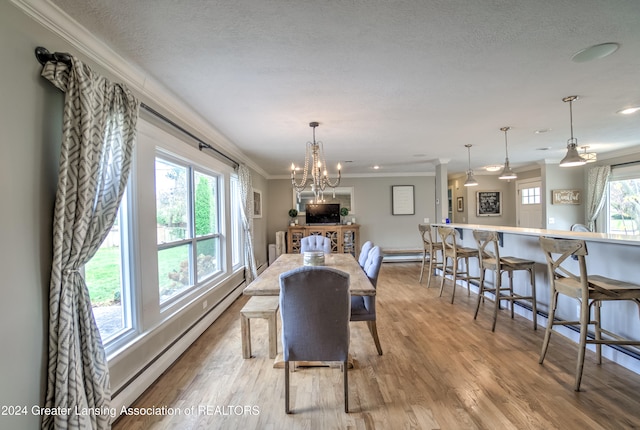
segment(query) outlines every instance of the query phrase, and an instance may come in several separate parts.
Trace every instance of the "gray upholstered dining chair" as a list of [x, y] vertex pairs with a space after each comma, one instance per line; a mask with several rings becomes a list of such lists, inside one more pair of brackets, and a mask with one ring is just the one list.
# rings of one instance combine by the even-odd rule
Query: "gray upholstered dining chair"
[[364, 269], [365, 265], [367, 261], [370, 250], [374, 247], [373, 242], [369, 241], [366, 241], [362, 246], [360, 252], [358, 260], [360, 266]]
[[305, 266], [280, 274], [280, 309], [282, 325], [282, 339], [285, 376], [285, 412], [291, 413], [289, 405], [289, 365], [290, 361], [340, 361], [343, 372], [345, 407], [345, 412], [348, 412], [348, 355], [350, 335], [349, 326], [350, 303], [349, 282], [349, 274], [332, 268], [319, 266]]
[[300, 246], [300, 252], [303, 253], [307, 251], [321, 251], [327, 254], [331, 254], [331, 240], [327, 237], [319, 235], [311, 235], [301, 239]]
[[[376, 296], [351, 296], [351, 321], [366, 321], [379, 355], [383, 355], [377, 331], [376, 318]], [[377, 281], [383, 258], [382, 252], [380, 246], [374, 246], [369, 253], [364, 269], [374, 288], [377, 286]]]

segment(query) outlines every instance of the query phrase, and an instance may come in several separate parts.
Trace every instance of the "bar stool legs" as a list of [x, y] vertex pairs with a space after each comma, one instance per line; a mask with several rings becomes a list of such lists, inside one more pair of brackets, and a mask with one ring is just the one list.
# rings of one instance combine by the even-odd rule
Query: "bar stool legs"
[[[477, 244], [480, 263], [480, 285], [474, 320], [478, 314], [480, 303], [485, 297], [485, 292], [492, 292], [494, 296], [494, 305], [492, 329], [494, 332], [501, 300], [509, 301], [511, 317], [514, 318], [514, 301], [527, 300], [531, 302], [533, 315], [533, 328], [537, 331], [537, 305], [534, 266], [536, 262], [516, 257], [500, 257], [498, 233], [494, 232], [478, 230], [474, 230], [473, 234]], [[531, 290], [531, 295], [521, 295], [514, 292], [513, 285], [513, 271], [529, 271]], [[493, 288], [487, 287], [485, 274], [486, 270], [494, 271], [495, 279]], [[502, 287], [502, 276], [506, 271], [509, 276], [509, 287]], [[502, 292], [508, 293], [504, 296]]]

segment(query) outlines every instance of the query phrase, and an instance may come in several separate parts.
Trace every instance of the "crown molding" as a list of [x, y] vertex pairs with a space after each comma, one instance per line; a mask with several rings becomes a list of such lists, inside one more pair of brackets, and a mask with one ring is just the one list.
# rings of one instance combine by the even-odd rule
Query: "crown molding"
[[[250, 159], [231, 141], [203, 118], [203, 117], [143, 70], [127, 61], [89, 31], [74, 20], [54, 4], [45, 0], [8, 0], [13, 4], [38, 23], [66, 41], [84, 57], [99, 66], [130, 87], [139, 99], [161, 113], [200, 137], [205, 142], [210, 144], [238, 161], [246, 164], [263, 177], [269, 176], [262, 168]], [[56, 51], [54, 46], [45, 47], [52, 51]]]

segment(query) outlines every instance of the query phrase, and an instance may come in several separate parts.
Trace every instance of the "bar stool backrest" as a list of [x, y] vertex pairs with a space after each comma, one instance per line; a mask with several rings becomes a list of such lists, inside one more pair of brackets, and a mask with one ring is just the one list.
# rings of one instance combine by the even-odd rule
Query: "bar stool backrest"
[[443, 253], [447, 256], [451, 257], [456, 258], [457, 254], [456, 235], [456, 230], [450, 227], [438, 226], [437, 229], [440, 236], [443, 247]]
[[[541, 236], [539, 241], [547, 262], [550, 280], [553, 284], [557, 278], [571, 278], [583, 284], [583, 288], [588, 288], [585, 256], [588, 254], [585, 241], [573, 239], [557, 239]], [[572, 256], [577, 257], [580, 273], [577, 275], [572, 272], [562, 265], [565, 260]]]
[[500, 262], [500, 258], [498, 240], [498, 233], [494, 231], [477, 230], [473, 230], [473, 235], [476, 242], [479, 254], [480, 265], [481, 267], [485, 266], [487, 262], [494, 263]]

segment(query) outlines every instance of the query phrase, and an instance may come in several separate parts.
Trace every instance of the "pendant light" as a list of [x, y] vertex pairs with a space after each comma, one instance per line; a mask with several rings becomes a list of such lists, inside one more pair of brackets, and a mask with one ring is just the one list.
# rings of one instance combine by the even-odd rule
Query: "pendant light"
[[473, 175], [473, 172], [470, 165], [470, 148], [473, 146], [470, 144], [465, 144], [465, 146], [468, 150], [468, 168], [467, 173], [466, 171], [467, 177], [465, 183], [463, 184], [465, 187], [472, 186], [477, 186], [478, 184]]
[[505, 138], [505, 161], [504, 168], [502, 172], [498, 178], [502, 180], [507, 180], [516, 179], [517, 175], [511, 168], [509, 162], [508, 152], [507, 137], [507, 132], [512, 127], [503, 127], [499, 129], [504, 132]]
[[570, 114], [570, 124], [571, 136], [567, 143], [567, 153], [560, 163], [560, 167], [567, 167], [580, 166], [586, 163], [585, 159], [580, 156], [577, 149], [577, 139], [573, 137], [572, 103], [574, 101], [578, 99], [578, 96], [569, 96], [562, 99], [565, 102], [569, 102]]

